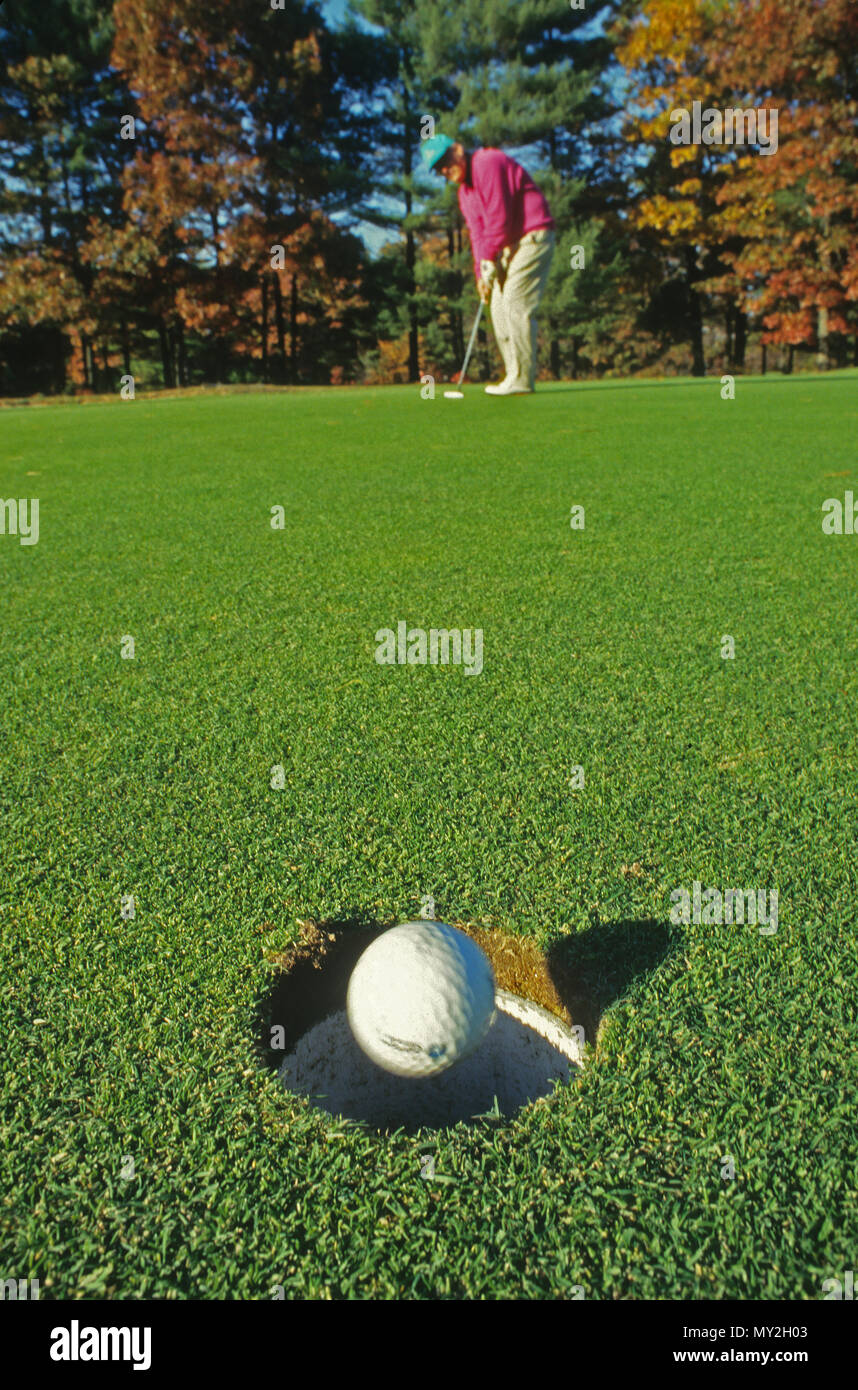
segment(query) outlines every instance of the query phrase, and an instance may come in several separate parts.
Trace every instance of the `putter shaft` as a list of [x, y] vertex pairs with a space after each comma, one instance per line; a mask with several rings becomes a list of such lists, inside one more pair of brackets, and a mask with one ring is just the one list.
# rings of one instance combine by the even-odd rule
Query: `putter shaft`
[[483, 302], [481, 298], [467, 348], [464, 363], [458, 379], [458, 384], [460, 387], [466, 373], [480, 320], [483, 307]]

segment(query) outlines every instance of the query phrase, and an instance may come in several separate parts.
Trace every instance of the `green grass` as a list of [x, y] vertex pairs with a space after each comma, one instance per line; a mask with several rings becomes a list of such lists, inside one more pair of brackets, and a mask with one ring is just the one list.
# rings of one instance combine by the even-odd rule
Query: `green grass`
[[[531, 400], [421, 400], [418, 388], [326, 390], [3, 411], [0, 495], [40, 498], [39, 544], [0, 536], [3, 838], [0, 926], [4, 1055], [0, 1277], [40, 1278], [42, 1298], [270, 1298], [429, 1298], [659, 1298], [820, 1299], [822, 1280], [854, 1267], [858, 1201], [855, 1161], [858, 536], [824, 536], [821, 502], [857, 487], [858, 374], [739, 381], [737, 401], [722, 402], [718, 380], [545, 387]], [[436, 1181], [419, 1177], [426, 1139], [349, 1130], [287, 1093], [257, 1059], [257, 1017], [273, 978], [269, 958], [295, 939], [299, 918], [391, 921], [416, 915], [421, 894], [434, 893], [439, 915], [528, 935], [581, 968], [607, 1019], [581, 1080], [511, 1120], [436, 1135]], [[376, 665], [374, 633], [403, 619], [414, 627], [483, 628], [485, 671]], [[779, 930], [669, 923], [670, 891], [693, 883], [779, 890]], [[572, 504], [586, 506], [586, 530], [569, 529]], [[136, 896], [135, 920], [121, 920], [120, 895]], [[286, 767], [285, 791], [269, 787], [274, 763]], [[120, 659], [122, 635], [135, 636], [135, 660]], [[721, 659], [722, 634], [735, 637], [736, 659]], [[275, 503], [286, 508], [284, 531], [268, 524]], [[585, 767], [585, 787], [569, 788], [573, 765]]]

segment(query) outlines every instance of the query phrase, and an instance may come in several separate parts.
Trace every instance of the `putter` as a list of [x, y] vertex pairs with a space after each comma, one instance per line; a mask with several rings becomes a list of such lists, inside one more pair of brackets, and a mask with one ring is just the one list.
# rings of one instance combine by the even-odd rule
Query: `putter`
[[[465, 376], [480, 320], [483, 307], [483, 302], [481, 298], [468, 345], [463, 366], [459, 375], [458, 385], [461, 386]], [[463, 392], [458, 389], [454, 390], [448, 390], [444, 392], [445, 398], [459, 399], [463, 397]]]

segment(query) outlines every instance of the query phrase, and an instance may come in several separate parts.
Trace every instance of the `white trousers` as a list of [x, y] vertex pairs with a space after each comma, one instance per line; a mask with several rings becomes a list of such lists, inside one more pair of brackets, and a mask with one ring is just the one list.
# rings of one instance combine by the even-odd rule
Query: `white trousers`
[[507, 379], [533, 390], [536, 372], [538, 323], [535, 315], [546, 285], [553, 254], [555, 239], [553, 228], [543, 228], [526, 234], [516, 245], [504, 249], [502, 265], [506, 262], [506, 272], [501, 271], [493, 286], [490, 302], [490, 311], [493, 329], [505, 366]]

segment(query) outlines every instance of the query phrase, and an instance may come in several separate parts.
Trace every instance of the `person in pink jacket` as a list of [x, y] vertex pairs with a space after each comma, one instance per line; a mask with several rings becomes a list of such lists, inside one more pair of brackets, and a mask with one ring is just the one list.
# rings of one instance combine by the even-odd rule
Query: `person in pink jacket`
[[435, 135], [422, 142], [421, 153], [425, 165], [458, 186], [458, 202], [469, 231], [477, 285], [482, 302], [489, 305], [493, 329], [507, 371], [502, 383], [484, 388], [492, 395], [528, 394], [534, 390], [537, 355], [537, 309], [547, 281], [554, 248], [554, 222], [545, 198], [524, 167], [497, 148], [483, 148], [470, 152], [447, 136]]

